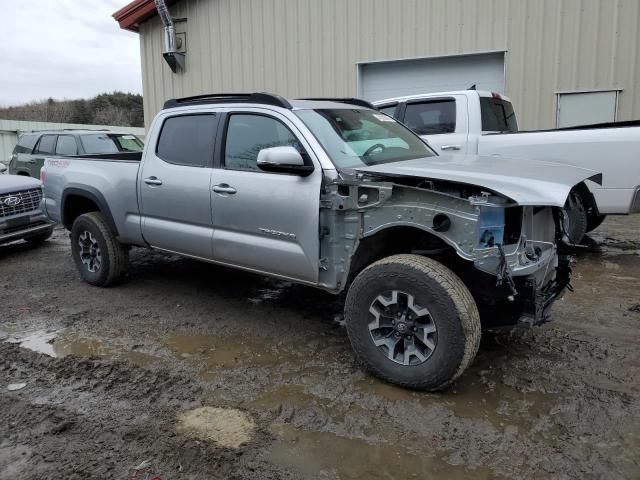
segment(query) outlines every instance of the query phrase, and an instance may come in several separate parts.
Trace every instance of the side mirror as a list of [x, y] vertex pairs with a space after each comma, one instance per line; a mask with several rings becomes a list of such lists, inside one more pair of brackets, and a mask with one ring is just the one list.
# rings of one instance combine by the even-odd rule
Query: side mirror
[[7, 168], [7, 166], [2, 163], [0, 163], [0, 174], [4, 174], [6, 172]]
[[294, 147], [288, 146], [279, 146], [263, 149], [258, 153], [257, 160], [257, 165], [260, 169], [268, 172], [296, 174], [302, 176], [309, 176], [315, 168], [311, 165], [306, 165], [302, 156]]

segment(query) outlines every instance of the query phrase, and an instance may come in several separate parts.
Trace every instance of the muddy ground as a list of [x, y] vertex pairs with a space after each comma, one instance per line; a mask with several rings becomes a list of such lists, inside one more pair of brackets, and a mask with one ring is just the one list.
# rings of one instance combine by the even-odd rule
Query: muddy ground
[[[81, 283], [70, 258], [68, 236], [60, 229], [43, 247], [32, 249], [21, 243], [0, 247], [0, 451], [0, 479], [78, 478], [247, 479], [311, 478], [338, 479], [444, 478], [451, 479], [525, 478], [640, 478], [640, 217], [608, 219], [576, 259], [574, 289], [554, 306], [555, 322], [530, 331], [485, 335], [477, 358], [465, 375], [445, 394], [426, 394], [403, 390], [380, 382], [363, 372], [355, 362], [341, 320], [341, 304], [332, 296], [312, 289], [166, 255], [133, 250], [131, 271], [124, 285], [103, 290]], [[25, 387], [9, 392], [8, 385], [26, 383]]]

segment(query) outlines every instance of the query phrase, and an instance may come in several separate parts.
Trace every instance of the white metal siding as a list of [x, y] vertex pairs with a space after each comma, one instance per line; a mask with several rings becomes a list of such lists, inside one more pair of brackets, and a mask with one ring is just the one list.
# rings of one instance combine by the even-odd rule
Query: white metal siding
[[170, 9], [175, 17], [185, 17], [188, 21], [176, 24], [177, 32], [187, 32], [187, 72], [173, 75], [162, 58], [162, 29], [157, 16], [142, 24], [140, 30], [145, 108], [145, 119], [148, 124], [167, 98], [208, 92], [241, 91], [271, 91], [290, 96], [356, 95], [358, 62], [506, 50], [506, 76], [505, 93], [513, 99], [522, 128], [553, 128], [556, 118], [556, 92], [572, 90], [620, 89], [618, 120], [640, 118], [640, 50], [639, 46], [640, 0], [181, 0]]
[[359, 82], [358, 95], [370, 101], [399, 96], [455, 90], [464, 90], [475, 84], [478, 90], [486, 90], [504, 93], [504, 53], [488, 53], [483, 54], [452, 56], [422, 59], [401, 60], [363, 64], [359, 65]]

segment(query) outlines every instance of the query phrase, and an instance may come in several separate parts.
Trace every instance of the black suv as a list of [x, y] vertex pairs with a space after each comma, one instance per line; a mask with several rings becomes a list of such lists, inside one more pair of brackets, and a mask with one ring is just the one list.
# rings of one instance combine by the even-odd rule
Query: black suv
[[39, 178], [39, 172], [43, 165], [45, 156], [66, 156], [123, 153], [138, 153], [143, 151], [143, 142], [133, 134], [114, 132], [106, 130], [52, 130], [27, 133], [21, 135], [10, 159], [9, 170], [10, 174], [24, 175]]

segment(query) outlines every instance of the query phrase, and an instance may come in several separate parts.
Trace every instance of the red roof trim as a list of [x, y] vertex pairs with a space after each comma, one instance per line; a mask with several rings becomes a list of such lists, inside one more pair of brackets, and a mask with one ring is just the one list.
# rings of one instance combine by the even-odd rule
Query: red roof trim
[[[112, 15], [115, 20], [119, 23], [120, 28], [135, 32], [139, 32], [139, 24], [157, 14], [154, 0], [135, 0], [130, 3], [119, 10]], [[178, 0], [168, 0], [167, 4], [175, 3]]]

